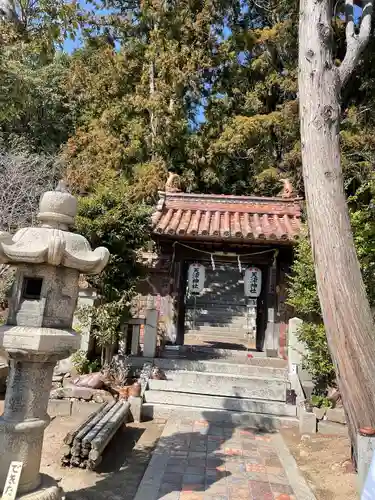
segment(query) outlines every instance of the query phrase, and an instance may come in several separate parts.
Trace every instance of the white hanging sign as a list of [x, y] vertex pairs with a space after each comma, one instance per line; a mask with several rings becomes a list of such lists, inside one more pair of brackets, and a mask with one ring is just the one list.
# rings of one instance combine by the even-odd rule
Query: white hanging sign
[[246, 269], [244, 279], [244, 286], [245, 296], [248, 297], [255, 298], [259, 297], [261, 290], [262, 281], [262, 277], [261, 270], [255, 267], [251, 267]]
[[203, 291], [205, 282], [205, 268], [202, 264], [194, 263], [195, 264], [190, 264], [188, 272], [188, 287], [189, 291], [193, 294], [199, 294]]

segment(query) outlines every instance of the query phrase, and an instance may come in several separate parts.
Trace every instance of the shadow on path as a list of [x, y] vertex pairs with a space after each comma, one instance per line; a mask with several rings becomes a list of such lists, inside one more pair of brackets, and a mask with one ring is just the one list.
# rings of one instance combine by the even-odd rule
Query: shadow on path
[[[223, 422], [223, 413], [207, 410], [200, 413], [189, 413], [171, 417], [167, 422], [154, 450], [149, 446], [141, 446], [137, 442], [141, 433], [130, 433], [126, 426], [116, 435], [105, 452], [102, 467], [98, 472], [104, 472], [103, 476], [94, 486], [67, 493], [66, 500], [175, 500], [186, 498], [217, 500], [223, 498], [242, 498], [251, 499], [276, 498], [273, 494], [293, 494], [276, 452], [270, 443], [272, 430], [266, 420], [259, 422], [258, 427], [264, 428], [264, 432], [237, 425], [229, 418]], [[272, 474], [267, 476], [266, 466], [271, 467]]]
[[162, 435], [157, 443], [155, 450], [147, 446], [136, 445], [143, 431], [139, 429], [129, 429], [124, 426], [115, 436], [103, 454], [103, 462], [97, 471], [105, 476], [94, 486], [66, 493], [66, 500], [133, 500], [136, 496], [137, 489], [143, 477], [142, 485], [147, 486], [136, 500], [156, 500], [164, 498], [178, 499], [180, 491], [203, 492], [222, 479], [230, 475], [225, 466], [225, 459], [222, 446], [232, 438], [235, 426], [232, 422], [211, 422], [211, 412], [203, 412], [198, 420], [183, 416], [170, 418], [167, 422]]

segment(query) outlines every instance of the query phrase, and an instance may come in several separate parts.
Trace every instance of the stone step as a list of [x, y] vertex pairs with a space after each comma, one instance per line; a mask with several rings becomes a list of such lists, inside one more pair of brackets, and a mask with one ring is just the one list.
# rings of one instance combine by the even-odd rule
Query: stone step
[[241, 337], [252, 329], [245, 324], [238, 326], [231, 326], [225, 327], [219, 326], [210, 326], [208, 327], [203, 325], [199, 327], [194, 326], [190, 327], [189, 325], [185, 324], [185, 334], [206, 335], [211, 337], [216, 336], [221, 336], [225, 337], [229, 335], [239, 336]]
[[255, 413], [282, 416], [297, 417], [297, 407], [283, 402], [266, 401], [253, 399], [249, 399], [211, 395], [194, 394], [179, 392], [173, 392], [153, 390], [146, 390], [144, 396], [146, 403], [172, 405], [176, 403], [180, 406], [195, 408], [196, 407], [221, 410], [227, 410], [239, 412]]
[[237, 375], [210, 373], [189, 371], [166, 372], [167, 380], [149, 380], [149, 390], [155, 390], [190, 393], [197, 394], [208, 394], [233, 397], [255, 399], [278, 401], [285, 401], [286, 397], [286, 390], [289, 385], [287, 381], [273, 378], [250, 377]]
[[227, 324], [246, 321], [248, 315], [244, 314], [225, 314], [221, 313], [215, 314], [201, 314], [197, 313], [195, 316], [193, 315], [184, 316], [191, 322], [195, 317], [196, 322], [202, 323], [209, 322], [217, 322], [221, 324]]
[[189, 345], [175, 346], [167, 345], [161, 353], [161, 357], [171, 359], [214, 360], [222, 360], [228, 362], [243, 364], [244, 362], [264, 366], [283, 367], [287, 367], [287, 361], [281, 358], [273, 357], [267, 357], [265, 353], [253, 350], [249, 352], [245, 350], [243, 350], [216, 348], [211, 346], [199, 345]]
[[208, 329], [204, 328], [199, 329], [193, 328], [192, 329], [185, 327], [185, 335], [188, 335], [197, 337], [213, 339], [223, 341], [223, 340], [233, 338], [242, 340], [248, 337], [248, 333], [252, 330], [250, 328], [244, 327], [245, 328], [222, 329], [218, 326], [216, 330], [212, 328]]
[[199, 317], [204, 318], [202, 317], [216, 318], [221, 317], [219, 318], [229, 319], [239, 317], [246, 317], [248, 309], [242, 305], [237, 308], [233, 308], [228, 306], [219, 307], [215, 309], [208, 309], [203, 306], [197, 307], [195, 311], [193, 309], [187, 310], [187, 315], [189, 318], [194, 317]]
[[247, 325], [245, 321], [242, 324], [236, 325], [227, 324], [229, 325], [223, 325], [217, 324], [216, 326], [211, 324], [210, 325], [200, 324], [190, 326], [189, 323], [185, 323], [185, 332], [192, 333], [205, 334], [213, 334], [211, 333], [220, 334], [218, 333], [226, 334], [232, 332], [238, 332], [242, 334], [246, 331]]
[[[287, 367], [278, 367], [256, 364], [254, 360], [246, 364], [238, 362], [228, 362], [217, 360], [197, 360], [179, 359], [157, 358], [153, 361], [155, 365], [164, 370], [170, 370], [174, 371], [179, 370], [184, 371], [207, 372], [212, 373], [262, 377], [269, 378], [275, 378], [288, 379], [288, 372]], [[272, 362], [272, 358], [270, 358], [270, 365]], [[242, 360], [246, 360], [245, 356]]]
[[196, 296], [196, 303], [194, 299], [188, 299], [186, 305], [187, 311], [194, 311], [194, 308], [198, 309], [199, 308], [210, 311], [219, 309], [220, 308], [232, 310], [231, 309], [237, 310], [235, 309], [242, 306], [245, 309], [247, 301], [245, 297], [234, 297], [232, 292], [224, 292], [215, 295], [214, 304], [213, 304], [212, 300], [208, 299], [204, 295], [200, 296]]
[[293, 428], [298, 427], [299, 423], [298, 419], [294, 417], [286, 417], [253, 413], [237, 412], [226, 410], [219, 410], [204, 408], [191, 408], [179, 405], [170, 405], [150, 403], [144, 403], [142, 406], [142, 419], [168, 419], [171, 417], [185, 418], [195, 420], [206, 420], [212, 423], [232, 423], [235, 425], [241, 425], [260, 430], [267, 431], [272, 431], [284, 428]]

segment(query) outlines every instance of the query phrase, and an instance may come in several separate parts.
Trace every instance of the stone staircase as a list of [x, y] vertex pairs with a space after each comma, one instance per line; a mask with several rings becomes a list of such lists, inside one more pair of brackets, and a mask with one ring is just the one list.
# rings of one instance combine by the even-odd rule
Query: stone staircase
[[249, 331], [249, 325], [248, 325], [244, 307], [242, 307], [244, 313], [240, 314], [234, 312], [228, 315], [227, 311], [223, 315], [217, 310], [215, 315], [200, 315], [198, 314], [195, 320], [187, 321], [185, 323], [185, 336], [197, 338], [200, 338], [202, 342], [215, 340], [218, 342], [234, 342], [238, 344], [246, 344], [248, 340], [247, 332]]
[[247, 352], [233, 351], [230, 356], [217, 359], [196, 359], [156, 358], [153, 363], [165, 372], [167, 380], [149, 380], [144, 396], [142, 411], [144, 418], [166, 418], [175, 413], [187, 414], [192, 412], [199, 417], [208, 417], [220, 420], [229, 420], [268, 430], [282, 427], [298, 425], [297, 414], [297, 406], [286, 403], [286, 392], [290, 388], [286, 362], [281, 359], [259, 357], [247, 358]]

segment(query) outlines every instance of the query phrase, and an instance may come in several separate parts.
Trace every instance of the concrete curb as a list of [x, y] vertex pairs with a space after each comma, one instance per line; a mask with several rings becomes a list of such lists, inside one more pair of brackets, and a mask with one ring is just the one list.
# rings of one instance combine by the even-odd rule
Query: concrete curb
[[281, 435], [282, 434], [275, 434], [272, 438], [272, 442], [278, 455], [288, 478], [290, 484], [294, 491], [297, 500], [316, 500], [315, 496], [312, 492], [305, 479], [301, 473], [294, 458], [290, 452]]

